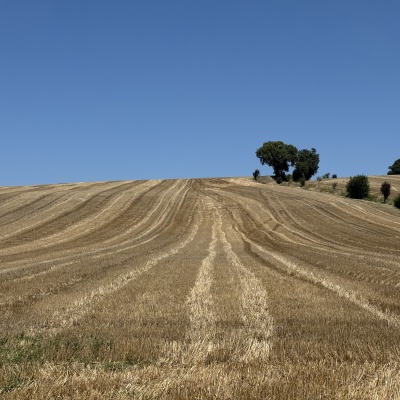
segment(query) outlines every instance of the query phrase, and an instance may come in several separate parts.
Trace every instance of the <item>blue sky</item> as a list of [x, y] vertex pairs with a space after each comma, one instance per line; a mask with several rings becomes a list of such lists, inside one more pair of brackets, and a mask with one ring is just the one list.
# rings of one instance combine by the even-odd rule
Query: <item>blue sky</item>
[[259, 163], [254, 151], [266, 141], [280, 140], [302, 149], [315, 147], [320, 155], [319, 175], [329, 172], [343, 177], [362, 173], [370, 175], [386, 174], [389, 166], [400, 157], [400, 1], [340, 0], [325, 1], [249, 0], [167, 0], [115, 0], [26, 0], [0, 0], [0, 186], [66, 182], [193, 177], [248, 176], [258, 167], [263, 175], [272, 174], [272, 169]]

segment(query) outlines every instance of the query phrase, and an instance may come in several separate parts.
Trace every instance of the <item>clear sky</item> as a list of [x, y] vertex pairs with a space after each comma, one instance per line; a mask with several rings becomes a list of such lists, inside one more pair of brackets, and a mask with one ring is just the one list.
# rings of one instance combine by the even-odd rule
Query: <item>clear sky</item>
[[400, 0], [292, 0], [114, 0], [0, 0], [0, 186], [67, 182], [194, 177], [246, 176], [259, 167], [262, 175], [272, 174], [272, 169], [259, 163], [254, 151], [266, 141], [280, 140], [302, 149], [315, 147], [320, 155], [319, 175], [329, 172], [343, 177], [362, 173], [370, 175], [386, 174], [389, 166], [400, 157]]

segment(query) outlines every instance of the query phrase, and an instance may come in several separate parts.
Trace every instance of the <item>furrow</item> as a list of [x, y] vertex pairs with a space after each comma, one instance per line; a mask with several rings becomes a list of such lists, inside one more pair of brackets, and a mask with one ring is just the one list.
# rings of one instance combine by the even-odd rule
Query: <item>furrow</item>
[[42, 248], [49, 246], [55, 247], [57, 245], [74, 240], [81, 240], [81, 238], [89, 233], [96, 232], [103, 226], [124, 213], [134, 202], [141, 194], [149, 190], [158, 184], [160, 181], [151, 181], [143, 184], [138, 187], [134, 187], [126, 190], [114, 199], [110, 199], [111, 201], [107, 206], [88, 216], [74, 223], [70, 224], [67, 228], [39, 240], [40, 246]]
[[[171, 207], [177, 197], [181, 198], [175, 208], [178, 210], [183, 206], [187, 194], [190, 189], [184, 185], [169, 201], [162, 210], [163, 217], [158, 219], [155, 223], [151, 225], [140, 235], [134, 237], [129, 246], [125, 245], [117, 250], [115, 248], [111, 252], [109, 246], [96, 251], [87, 251], [81, 255], [75, 253], [71, 256], [60, 257], [55, 259], [51, 259], [43, 262], [29, 265], [24, 264], [20, 267], [15, 266], [3, 271], [4, 273], [8, 272], [9, 274], [13, 273], [14, 279], [18, 279], [23, 272], [22, 278], [27, 274], [36, 275], [31, 272], [38, 269], [37, 276], [42, 277], [48, 273], [53, 272], [64, 267], [81, 263], [83, 254], [87, 262], [98, 259], [102, 259], [110, 255], [114, 259], [117, 254], [124, 252], [131, 251], [139, 246], [142, 246], [154, 240], [162, 234], [168, 226], [169, 222], [175, 219], [175, 212], [167, 212]], [[20, 274], [14, 275], [19, 270], [21, 270]], [[185, 192], [182, 196], [181, 191], [185, 189]], [[32, 279], [28, 275], [26, 279]]]
[[[227, 239], [225, 232], [219, 226], [222, 240], [229, 262], [238, 270], [242, 289], [241, 297], [243, 314], [243, 320], [246, 331], [246, 341], [244, 354], [240, 357], [240, 362], [248, 362], [257, 360], [267, 362], [270, 351], [271, 345], [270, 339], [273, 333], [273, 319], [268, 310], [268, 298], [267, 293], [259, 279], [242, 263], [237, 255], [233, 250], [231, 245]], [[232, 226], [225, 226], [226, 231], [232, 234], [233, 232]]]
[[[207, 255], [202, 262], [194, 285], [187, 300], [190, 325], [184, 342], [169, 344], [165, 351], [169, 352], [154, 366], [146, 367], [137, 374], [143, 378], [139, 382], [131, 381], [127, 389], [138, 399], [163, 397], [173, 393], [179, 398], [190, 398], [198, 386], [209, 386], [214, 398], [235, 398], [235, 393], [237, 376], [226, 366], [225, 357], [229, 357], [229, 365], [255, 365], [268, 359], [271, 345], [270, 340], [273, 329], [272, 319], [267, 310], [267, 295], [260, 281], [246, 268], [232, 248], [224, 231], [228, 229], [230, 235], [233, 231], [230, 227], [223, 227], [223, 218], [219, 210], [219, 204], [212, 200], [206, 200], [203, 210], [208, 211], [213, 222], [212, 233]], [[241, 322], [234, 330], [227, 330], [221, 325], [223, 317], [216, 308], [217, 304], [212, 292], [212, 286], [218, 277], [214, 274], [218, 268], [232, 271], [231, 277], [239, 280], [239, 298]], [[214, 296], [222, 296], [216, 292]], [[220, 385], [215, 383], [218, 378]], [[198, 378], [201, 383], [196, 384]], [[269, 373], [264, 372], [264, 377]]]
[[358, 218], [369, 224], [371, 223], [380, 226], [384, 232], [388, 224], [390, 224], [392, 229], [400, 233], [400, 227], [396, 225], [400, 225], [400, 222], [393, 220], [393, 216], [391, 219], [385, 218], [378, 214], [385, 214], [386, 217], [388, 217], [387, 213], [382, 213], [384, 212], [375, 208], [377, 207], [372, 208], [372, 204], [364, 205], [368, 210], [365, 209], [359, 205], [354, 204], [354, 202], [346, 201], [342, 199], [339, 199], [335, 201], [330, 203], [331, 204], [345, 214], [349, 218], [354, 218], [357, 214], [353, 213], [355, 212], [361, 215]]
[[144, 266], [130, 271], [127, 273], [119, 276], [112, 281], [101, 286], [93, 290], [88, 294], [74, 301], [71, 305], [61, 312], [55, 312], [49, 321], [43, 327], [31, 330], [31, 334], [47, 333], [54, 334], [74, 325], [97, 303], [106, 296], [110, 295], [122, 288], [132, 281], [138, 278], [149, 270], [161, 261], [176, 254], [188, 245], [195, 237], [197, 233], [199, 225], [202, 221], [195, 221], [189, 220], [187, 226], [193, 225], [187, 238], [167, 251], [160, 252], [149, 259]]
[[33, 242], [52, 235], [60, 231], [92, 214], [95, 209], [106, 207], [109, 200], [116, 195], [116, 193], [121, 192], [125, 186], [137, 185], [136, 181], [117, 185], [110, 189], [103, 190], [90, 196], [89, 198], [83, 200], [77, 204], [72, 204], [73, 208], [68, 210], [63, 207], [61, 214], [52, 214], [51, 218], [34, 225], [26, 227], [23, 231], [0, 242], [0, 246], [4, 249], [1, 253], [15, 251], [11, 248], [18, 248], [18, 253], [26, 251]]
[[[57, 261], [65, 261], [59, 264], [46, 263], [42, 266], [47, 269], [37, 273], [36, 277], [44, 279], [48, 273], [52, 276], [58, 271], [68, 278], [60, 284], [53, 283], [47, 288], [44, 287], [46, 280], [40, 285], [40, 289], [32, 292], [29, 288], [24, 294], [17, 297], [12, 293], [8, 298], [4, 297], [1, 304], [10, 306], [14, 304], [20, 304], [25, 300], [36, 302], [51, 294], [54, 294], [61, 290], [65, 290], [79, 283], [83, 284], [92, 276], [100, 278], [101, 274], [100, 271], [104, 271], [116, 269], [126, 269], [125, 265], [137, 260], [138, 256], [133, 256], [127, 253], [120, 258], [116, 258], [116, 255], [121, 252], [110, 253], [110, 260], [106, 265], [107, 257], [98, 257], [98, 254], [90, 256], [85, 256], [85, 261], [82, 265], [82, 258], [77, 258], [72, 261], [66, 261], [66, 257]], [[170, 208], [176, 211], [165, 212], [163, 218], [157, 220], [153, 227], [152, 233], [147, 239], [130, 246], [128, 250], [131, 251], [136, 247], [154, 242], [156, 238], [165, 236], [167, 240], [167, 245], [175, 246], [174, 239], [176, 235], [169, 237], [168, 232], [182, 220], [185, 225], [180, 229], [179, 238], [184, 234], [188, 221], [186, 218], [182, 218], [179, 214], [181, 209], [183, 209], [187, 198], [187, 194], [190, 190], [186, 183], [181, 189], [185, 191], [184, 195], [179, 196], [181, 190], [172, 199], [180, 198], [174, 204], [170, 204]], [[93, 266], [97, 263], [98, 259], [102, 266], [93, 271]], [[189, 209], [189, 220], [193, 218], [194, 209]], [[197, 200], [192, 196], [189, 204]], [[33, 280], [28, 275], [26, 280]], [[10, 286], [10, 283], [3, 282], [8, 286]], [[134, 254], [139, 255], [137, 249]], [[70, 271], [68, 274], [66, 268], [66, 266]], [[82, 274], [86, 276], [84, 280]], [[24, 286], [19, 285], [23, 287], [27, 285], [27, 281]], [[33, 269], [31, 267], [27, 272]], [[87, 268], [88, 272], [84, 273]], [[19, 281], [23, 284], [23, 280]]]
[[[86, 254], [96, 258], [109, 254], [115, 254], [131, 250], [139, 245], [146, 243], [158, 237], [166, 221], [171, 218], [171, 213], [167, 211], [172, 209], [172, 205], [179, 199], [177, 208], [181, 207], [185, 200], [186, 196], [191, 187], [187, 187], [189, 181], [187, 181], [177, 190], [175, 184], [163, 193], [155, 207], [143, 218], [137, 223], [118, 236], [116, 236], [111, 239], [104, 241], [104, 247], [99, 250], [87, 251]], [[156, 222], [151, 224], [146, 228], [141, 231], [138, 229], [156, 217], [156, 215], [160, 215]], [[168, 201], [164, 201], [164, 198], [171, 192], [175, 192]], [[105, 244], [114, 242], [118, 238], [120, 241], [114, 244]], [[125, 237], [129, 237], [129, 239], [121, 240]], [[164, 207], [160, 206], [164, 203]]]
[[[323, 216], [323, 218], [327, 218], [333, 221], [334, 223], [333, 227], [337, 228], [340, 226], [342, 230], [339, 237], [343, 237], [347, 232], [356, 231], [358, 232], [359, 240], [357, 240], [353, 240], [353, 246], [363, 247], [365, 240], [360, 240], [362, 238], [364, 238], [363, 233], [366, 237], [370, 236], [381, 240], [373, 247], [380, 249], [385, 249], [385, 242], [393, 237], [393, 233], [400, 231], [391, 225], [390, 233], [388, 232], [387, 225], [379, 224], [373, 221], [368, 221], [364, 218], [358, 218], [356, 223], [350, 220], [350, 214], [347, 214], [345, 218], [332, 211], [324, 204], [322, 202], [318, 203], [318, 206], [311, 204], [307, 201], [303, 201], [301, 202]], [[346, 237], [346, 241], [350, 240], [347, 233]], [[394, 249], [388, 249], [387, 250], [393, 251]], [[346, 230], [342, 229], [346, 228]]]
[[250, 239], [245, 237], [242, 235], [244, 241], [248, 243], [259, 251], [274, 259], [290, 271], [300, 277], [316, 284], [320, 285], [362, 308], [369, 312], [380, 319], [384, 320], [389, 324], [398, 327], [400, 326], [400, 316], [386, 312], [384, 312], [372, 304], [360, 294], [352, 291], [347, 290], [343, 287], [316, 273], [299, 266], [294, 262], [290, 260], [286, 257], [278, 253], [265, 249]]
[[214, 222], [212, 230], [212, 239], [208, 249], [208, 255], [203, 261], [199, 270], [195, 284], [187, 300], [190, 322], [190, 329], [187, 336], [187, 340], [190, 344], [182, 359], [183, 364], [196, 364], [204, 362], [207, 358], [208, 354], [214, 350], [215, 332], [215, 318], [214, 306], [211, 293], [211, 288], [213, 277], [213, 265], [216, 255], [217, 231], [221, 224], [221, 218], [216, 218], [215, 213], [213, 216]]
[[36, 226], [39, 226], [51, 219], [60, 212], [64, 212], [65, 208], [77, 206], [75, 205], [82, 201], [83, 191], [74, 194], [68, 193], [64, 193], [54, 197], [54, 193], [50, 195], [53, 199], [34, 210], [19, 217], [7, 223], [1, 225], [1, 235], [0, 239], [4, 240], [17, 235], [23, 231], [30, 230]]
[[[332, 241], [332, 232], [334, 232], [335, 225], [325, 223], [320, 220], [316, 223], [310, 222], [310, 213], [304, 211], [305, 217], [304, 221], [298, 221], [285, 206], [285, 211], [289, 218], [284, 222], [286, 230], [293, 231], [287, 225], [290, 220], [300, 228], [294, 231], [309, 241], [309, 243], [296, 242], [296, 246], [300, 246], [314, 252], [318, 252], [322, 251], [343, 256], [356, 257], [364, 260], [365, 258], [373, 259], [377, 261], [384, 259], [387, 263], [391, 264], [395, 267], [399, 267], [400, 263], [393, 261], [393, 255], [378, 253], [371, 250], [366, 250], [364, 245], [362, 248], [354, 247], [354, 245], [348, 245], [346, 240], [341, 236], [339, 236], [340, 240]], [[329, 229], [329, 233], [322, 235], [316, 232], [322, 228], [320, 227], [326, 227]], [[350, 227], [347, 227], [347, 232], [354, 232], [354, 228]], [[275, 200], [278, 204], [282, 204], [280, 199], [275, 198]], [[338, 223], [342, 225], [341, 230], [343, 231], [345, 224]], [[375, 232], [375, 237], [379, 237], [378, 232]], [[299, 207], [292, 207], [293, 210]]]
[[[49, 219], [43, 215], [56, 208], [60, 208], [60, 203], [64, 203], [69, 200], [77, 198], [78, 200], [82, 200], [86, 199], [88, 195], [86, 192], [92, 192], [94, 188], [101, 187], [104, 191], [104, 186], [110, 184], [112, 182], [100, 183], [87, 185], [77, 184], [72, 185], [72, 187], [69, 185], [55, 189], [53, 186], [47, 187], [34, 194], [38, 195], [43, 193], [49, 193], [32, 200], [32, 195], [29, 191], [20, 196], [29, 196], [27, 198], [23, 197], [23, 200], [27, 202], [19, 205], [17, 209], [8, 209], [7, 218], [8, 216], [8, 222], [3, 219], [1, 225], [2, 231], [9, 232], [6, 236], [10, 236], [14, 234], [13, 229], [18, 228], [18, 232], [36, 225], [41, 225]], [[66, 197], [66, 200], [60, 201], [60, 199]], [[49, 201], [42, 201], [48, 198], [50, 197]], [[54, 199], [53, 197], [58, 195], [60, 192], [60, 195]], [[38, 202], [43, 204], [36, 205]], [[76, 202], [71, 205], [77, 205]]]
[[0, 222], [2, 227], [18, 222], [20, 219], [24, 219], [46, 207], [58, 198], [54, 199], [54, 195], [63, 194], [71, 190], [71, 188], [67, 188], [63, 190], [55, 190], [51, 188], [47, 188], [47, 189], [32, 193], [28, 192], [17, 195], [7, 202], [2, 205], [6, 207], [6, 212], [0, 213]]
[[[89, 231], [86, 236], [80, 237], [75, 237], [75, 235], [70, 235], [69, 240], [59, 243], [49, 244], [38, 248], [30, 249], [29, 246], [25, 252], [19, 251], [15, 254], [16, 248], [10, 249], [12, 253], [0, 255], [0, 259], [3, 263], [3, 266], [10, 264], [21, 263], [22, 260], [35, 260], [38, 256], [42, 258], [46, 256], [46, 254], [51, 254], [52, 260], [56, 261], [61, 259], [67, 259], [71, 257], [75, 259], [88, 255], [92, 255], [96, 253], [107, 252], [107, 248], [111, 246], [105, 246], [105, 241], [103, 240], [95, 234], [92, 235], [92, 231]], [[93, 230], [98, 233], [98, 229], [102, 229], [106, 231], [109, 226], [107, 222], [104, 224], [94, 224]], [[150, 197], [150, 201], [145, 202], [147, 209], [156, 200]], [[123, 219], [124, 211], [122, 214], [118, 213], [117, 220]], [[128, 217], [125, 224], [131, 225]], [[119, 225], [119, 224], [114, 219], [110, 222]], [[64, 256], [53, 257], [58, 253]], [[129, 208], [134, 208], [134, 204], [130, 204]], [[143, 196], [149, 189], [143, 193], [139, 197]], [[91, 235], [88, 243], [88, 235]], [[130, 241], [135, 238], [131, 236]], [[120, 235], [125, 236], [126, 232]], [[117, 246], [121, 245], [121, 241]], [[87, 219], [90, 223], [90, 218]]]

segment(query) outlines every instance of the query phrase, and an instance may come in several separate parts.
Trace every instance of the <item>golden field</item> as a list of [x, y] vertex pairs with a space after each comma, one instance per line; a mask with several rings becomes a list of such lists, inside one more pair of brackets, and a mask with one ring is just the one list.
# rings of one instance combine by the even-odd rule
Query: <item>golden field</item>
[[[203, 179], [101, 182], [0, 188], [0, 399], [396, 399], [400, 399], [400, 211], [389, 205], [349, 199], [335, 195], [297, 188], [257, 183], [248, 178]], [[400, 176], [391, 176], [392, 194], [400, 189]], [[388, 177], [372, 177], [379, 185]]]

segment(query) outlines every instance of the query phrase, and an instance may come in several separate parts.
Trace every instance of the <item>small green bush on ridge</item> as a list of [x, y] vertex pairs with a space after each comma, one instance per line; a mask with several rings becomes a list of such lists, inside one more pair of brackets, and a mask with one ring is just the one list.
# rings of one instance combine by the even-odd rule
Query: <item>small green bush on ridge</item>
[[350, 178], [350, 179], [346, 186], [348, 197], [356, 199], [361, 199], [368, 198], [370, 193], [369, 194], [370, 189], [369, 186], [368, 177], [362, 174], [351, 177]]

